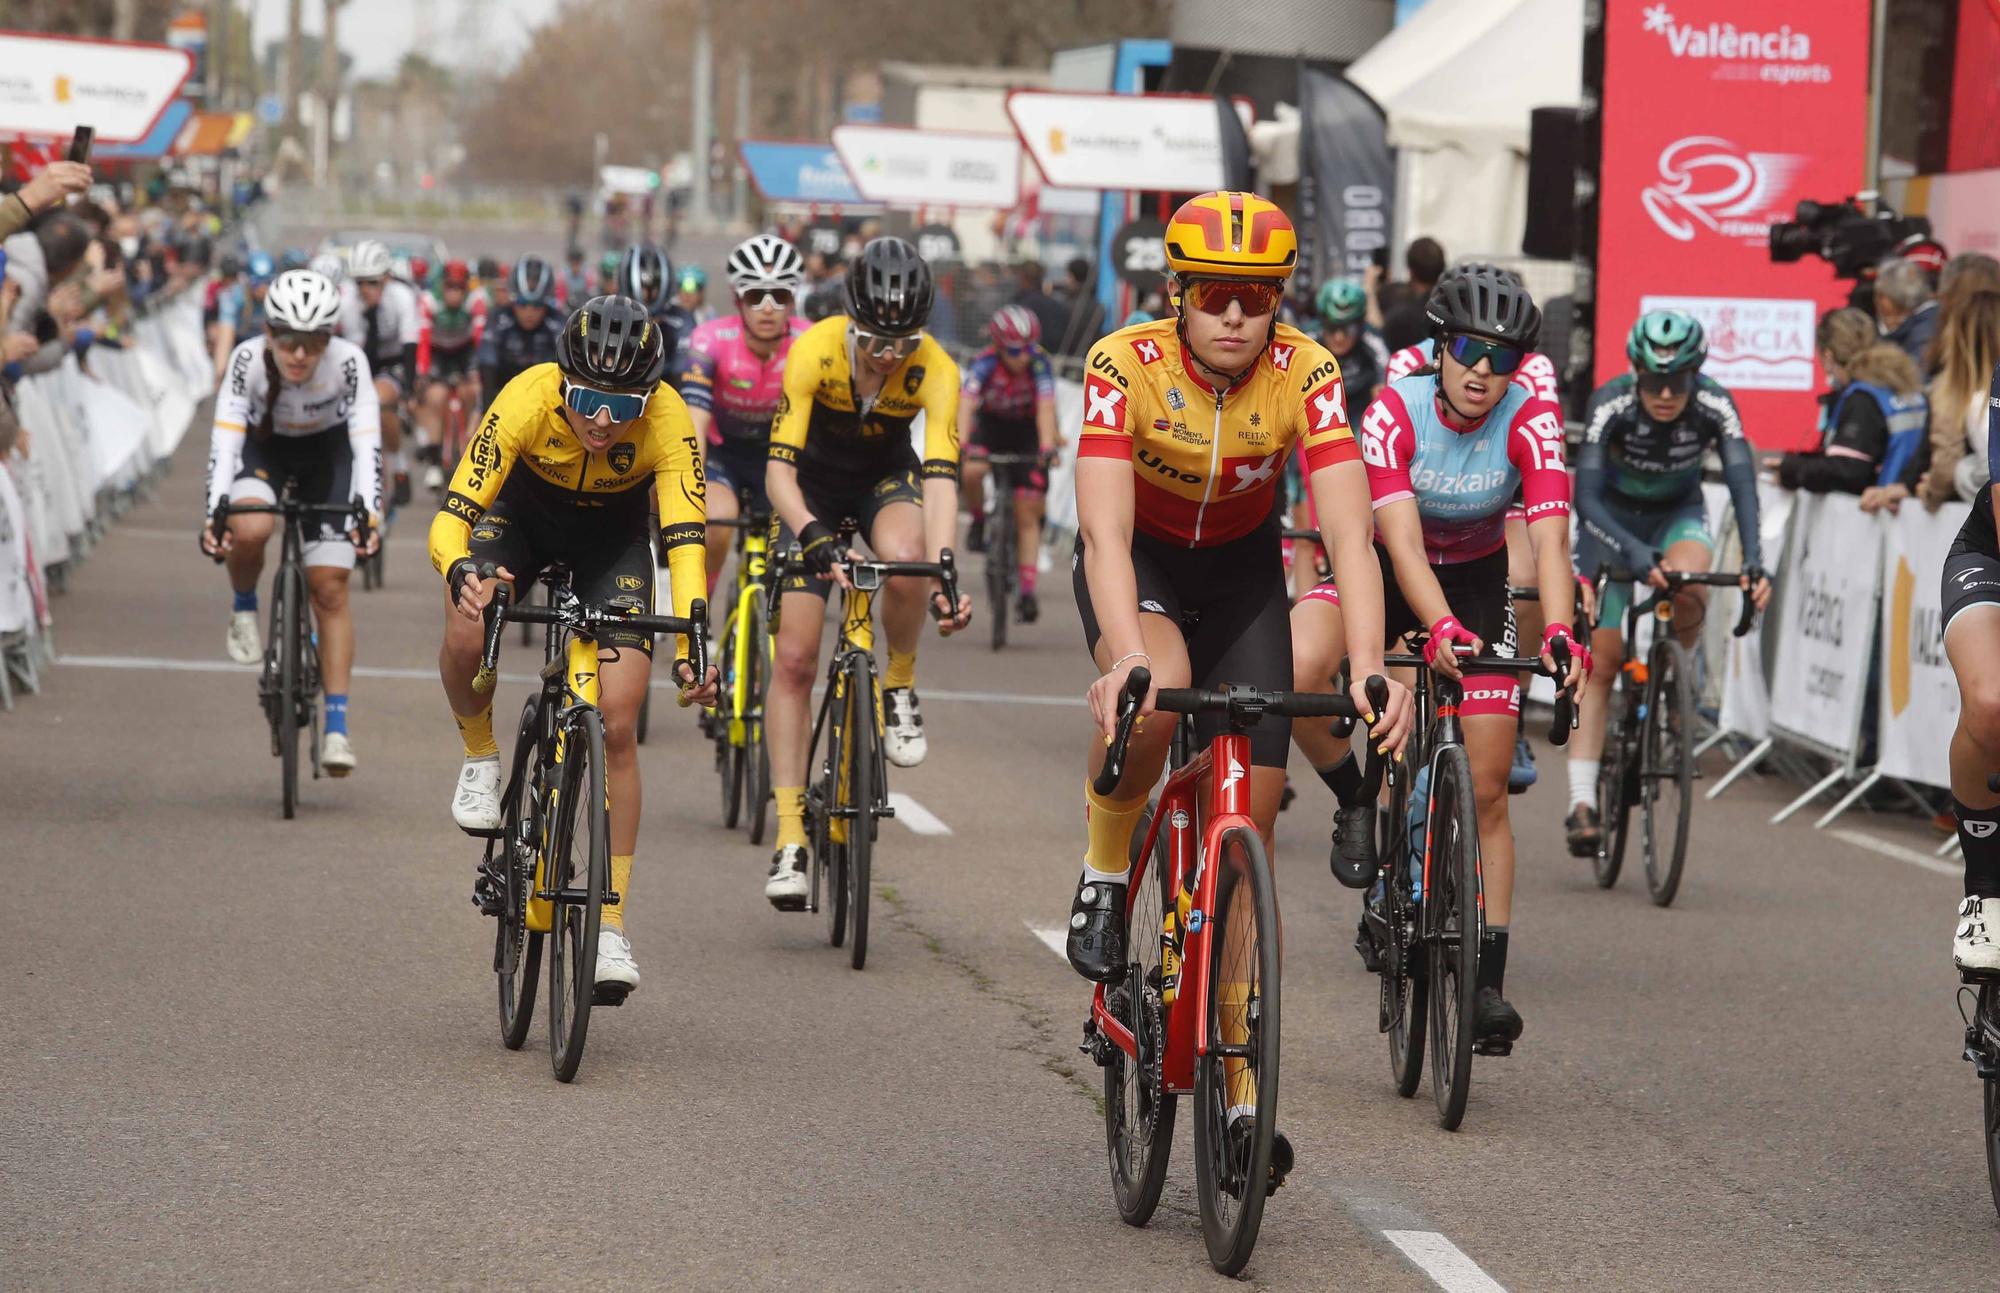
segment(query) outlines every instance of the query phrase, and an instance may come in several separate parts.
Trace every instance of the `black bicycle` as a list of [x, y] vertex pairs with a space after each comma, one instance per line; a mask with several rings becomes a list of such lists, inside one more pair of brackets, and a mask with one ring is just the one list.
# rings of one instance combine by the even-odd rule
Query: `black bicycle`
[[[1508, 1042], [1474, 1036], [1478, 960], [1485, 908], [1473, 780], [1460, 717], [1462, 683], [1439, 675], [1419, 654], [1385, 656], [1384, 665], [1415, 669], [1415, 719], [1402, 767], [1417, 770], [1413, 777], [1369, 753], [1365, 802], [1377, 802], [1382, 776], [1389, 778], [1388, 803], [1377, 815], [1377, 866], [1357, 878], [1371, 891], [1363, 915], [1364, 959], [1381, 978], [1377, 1028], [1388, 1037], [1392, 1076], [1399, 1095], [1412, 1097], [1421, 1083], [1426, 1040], [1430, 1049], [1432, 1088], [1441, 1127], [1455, 1131], [1464, 1117], [1474, 1054], [1504, 1056], [1512, 1051]], [[1543, 673], [1537, 657], [1458, 656], [1463, 673]], [[1576, 718], [1570, 693], [1559, 689], [1549, 736], [1552, 744], [1565, 745]], [[1558, 677], [1568, 669], [1569, 649], [1559, 640], [1553, 647]], [[1411, 635], [1419, 651], [1426, 634]], [[1337, 871], [1344, 884], [1356, 879]]]
[[[873, 648], [872, 601], [888, 578], [909, 576], [937, 579], [948, 605], [958, 606], [957, 572], [952, 552], [945, 549], [937, 563], [868, 561], [852, 556], [843, 561], [851, 585], [843, 590], [840, 632], [812, 732], [808, 769], [811, 779], [805, 793], [805, 816], [812, 856], [807, 911], [827, 911], [831, 946], [848, 945], [853, 969], [864, 968], [867, 948], [872, 850], [880, 821], [896, 814], [887, 801], [887, 764], [882, 743], [883, 699]], [[784, 585], [803, 561], [796, 547], [778, 557], [770, 583], [768, 618], [775, 634]], [[838, 528], [842, 547], [852, 542], [856, 527], [848, 520]]]
[[[488, 607], [484, 649], [474, 689], [491, 691], [505, 622], [547, 626], [538, 688], [524, 705], [502, 802], [502, 827], [488, 838], [473, 898], [483, 911], [498, 918], [493, 968], [498, 977], [501, 1035], [509, 1050], [521, 1047], [530, 1023], [544, 935], [550, 936], [548, 1018], [551, 1064], [558, 1081], [571, 1082], [580, 1064], [592, 1005], [622, 1005], [624, 991], [594, 984], [602, 906], [622, 901], [609, 887], [609, 814], [602, 715], [597, 706], [600, 670], [621, 648], [599, 646], [598, 633], [608, 629], [689, 636], [689, 662], [697, 679], [706, 675], [706, 606], [697, 599], [688, 617], [633, 615], [581, 603], [571, 588], [571, 571], [555, 564], [538, 576], [549, 600], [546, 606], [511, 605], [511, 588], [503, 584]], [[489, 579], [495, 571], [489, 563], [479, 573]]]
[[991, 470], [994, 501], [985, 518], [985, 582], [989, 603], [992, 649], [1000, 650], [1007, 642], [1011, 599], [1019, 589], [1018, 560], [1019, 537], [1014, 507], [1015, 493], [1023, 478], [1045, 460], [1041, 454], [995, 453], [984, 458]]
[[[1962, 985], [1958, 991], [1958, 1005], [1965, 1024], [1963, 1058], [1972, 1064], [1983, 1089], [1983, 1128], [1990, 1194], [1996, 1210], [2000, 1213], [2000, 975], [1960, 970]], [[2000, 774], [1988, 777], [1989, 789], [2000, 794]]]
[[[280, 563], [273, 576], [268, 628], [259, 683], [259, 702], [271, 728], [272, 752], [281, 762], [281, 812], [286, 820], [295, 818], [299, 780], [299, 736], [307, 733], [312, 777], [320, 779], [321, 678], [316, 635], [310, 620], [311, 601], [303, 555], [307, 520], [334, 519], [361, 530], [364, 548], [369, 534], [365, 505], [358, 499], [346, 504], [307, 503], [298, 499], [288, 481], [277, 503], [232, 503], [224, 496], [211, 515], [210, 532], [219, 540], [231, 515], [269, 514], [283, 517]], [[213, 557], [219, 565], [227, 558], [220, 552]]]
[[[1743, 573], [1663, 571], [1668, 587], [1631, 601], [1622, 623], [1623, 642], [1633, 644], [1641, 618], [1652, 617], [1654, 638], [1643, 662], [1627, 657], [1614, 684], [1597, 789], [1600, 833], [1593, 860], [1597, 885], [1608, 889], [1616, 883], [1622, 867], [1633, 806], [1640, 807], [1642, 852], [1649, 897], [1656, 906], [1669, 906], [1676, 895], [1684, 868], [1693, 795], [1694, 765], [1695, 667], [1691, 653], [1675, 636], [1676, 593], [1688, 586], [1737, 587]], [[1601, 568], [1595, 581], [1600, 607], [1606, 590], [1612, 583], [1645, 581], [1645, 573]], [[1757, 610], [1747, 592], [1733, 634], [1739, 638], [1749, 631]]]

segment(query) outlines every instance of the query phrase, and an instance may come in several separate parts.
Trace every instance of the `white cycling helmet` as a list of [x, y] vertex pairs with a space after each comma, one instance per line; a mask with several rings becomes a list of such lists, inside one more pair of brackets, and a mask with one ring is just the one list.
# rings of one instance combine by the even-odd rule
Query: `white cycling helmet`
[[285, 271], [276, 278], [268, 290], [264, 303], [265, 316], [271, 326], [298, 332], [332, 332], [339, 315], [341, 306], [339, 290], [331, 280], [313, 269]]
[[773, 235], [759, 234], [744, 241], [731, 251], [726, 262], [726, 272], [734, 292], [738, 294], [753, 290], [776, 290], [796, 292], [804, 282], [805, 268], [802, 256], [793, 245]]
[[346, 263], [338, 252], [328, 251], [313, 257], [309, 265], [310, 269], [326, 278], [337, 287], [346, 276]]
[[349, 274], [356, 279], [378, 279], [388, 277], [392, 268], [392, 260], [388, 247], [378, 240], [369, 239], [356, 243], [349, 256]]

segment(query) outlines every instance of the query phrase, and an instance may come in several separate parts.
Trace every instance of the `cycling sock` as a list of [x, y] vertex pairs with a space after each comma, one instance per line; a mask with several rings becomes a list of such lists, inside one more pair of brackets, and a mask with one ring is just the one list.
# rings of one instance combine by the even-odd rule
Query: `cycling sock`
[[257, 610], [259, 603], [257, 590], [254, 586], [250, 590], [233, 592], [233, 612], [253, 612]]
[[1504, 983], [1509, 941], [1509, 926], [1488, 926], [1481, 939], [1480, 953], [1476, 977], [1476, 987], [1490, 988], [1504, 996]]
[[2000, 897], [2000, 806], [1982, 809], [1969, 808], [1954, 797], [1953, 810], [1958, 822], [1957, 835], [1963, 853], [1965, 895], [1985, 898]]
[[1018, 580], [1020, 595], [1030, 597], [1036, 596], [1036, 587], [1037, 567], [1032, 564], [1024, 564], [1018, 567]]
[[1598, 779], [1602, 760], [1586, 760], [1572, 755], [1567, 762], [1570, 801], [1571, 805], [1596, 805]]
[[324, 697], [324, 730], [327, 735], [347, 733], [348, 695], [344, 693], [338, 694], [328, 692]]
[[601, 925], [623, 932], [623, 915], [625, 903], [629, 900], [630, 879], [633, 862], [633, 854], [614, 855], [610, 859], [610, 889], [621, 896], [618, 904], [604, 904], [601, 909]]
[[1084, 880], [1124, 884], [1129, 876], [1131, 841], [1135, 828], [1147, 805], [1144, 794], [1129, 801], [1119, 802], [1100, 797], [1087, 782], [1086, 789], [1088, 847], [1082, 873]]
[[809, 843], [803, 821], [804, 787], [774, 787], [773, 792], [776, 808], [776, 833], [775, 846], [780, 849], [790, 846], [806, 847]]
[[[1224, 1045], [1241, 1045], [1248, 1040], [1247, 1012], [1250, 984], [1242, 980], [1217, 982], [1214, 986], [1216, 1001], [1216, 1024]], [[1241, 1059], [1224, 1059], [1224, 1070], [1228, 1099], [1228, 1118], [1231, 1122], [1240, 1113], [1254, 1114], [1257, 1107], [1257, 1075], [1249, 1063]]]
[[1357, 761], [1350, 751], [1333, 767], [1315, 769], [1316, 773], [1344, 807], [1354, 807], [1361, 798], [1364, 788], [1364, 780]]
[[467, 759], [498, 758], [498, 748], [493, 729], [491, 704], [475, 716], [453, 715], [458, 726]]
[[916, 652], [903, 653], [890, 646], [888, 653], [888, 663], [883, 682], [886, 691], [913, 687], [916, 668]]

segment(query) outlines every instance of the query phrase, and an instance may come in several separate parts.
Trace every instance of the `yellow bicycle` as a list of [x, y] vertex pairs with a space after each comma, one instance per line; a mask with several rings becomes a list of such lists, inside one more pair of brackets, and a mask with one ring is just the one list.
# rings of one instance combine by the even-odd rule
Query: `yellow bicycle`
[[715, 761], [721, 784], [724, 825], [730, 830], [744, 824], [752, 844], [763, 844], [771, 799], [769, 755], [764, 733], [764, 699], [773, 653], [767, 593], [771, 518], [768, 510], [758, 510], [736, 518], [709, 522], [736, 529], [736, 600], [725, 622], [720, 647], [720, 696], [713, 715], [705, 721], [715, 745]]

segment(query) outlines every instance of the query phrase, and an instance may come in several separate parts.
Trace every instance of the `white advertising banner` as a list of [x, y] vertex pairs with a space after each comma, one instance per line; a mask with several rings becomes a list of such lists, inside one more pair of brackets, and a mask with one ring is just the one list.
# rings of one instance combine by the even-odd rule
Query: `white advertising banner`
[[189, 52], [160, 45], [56, 37], [0, 31], [0, 133], [67, 139], [80, 124], [93, 126], [101, 143], [137, 143], [148, 134], [194, 69]]
[[1852, 760], [1856, 755], [1875, 617], [1875, 595], [1881, 574], [1882, 531], [1850, 495], [1802, 495], [1795, 505], [1791, 547], [1786, 560], [1776, 656], [1770, 681], [1771, 729], [1835, 757]]
[[858, 192], [868, 201], [896, 207], [951, 207], [1012, 209], [1019, 203], [1021, 161], [1020, 140], [1006, 135], [924, 130], [847, 123], [833, 127], [832, 141]]
[[[1769, 734], [1770, 699], [1764, 669], [1763, 620], [1759, 620], [1742, 639], [1732, 635], [1740, 607], [1739, 594], [1713, 588], [1703, 639], [1711, 662], [1720, 661], [1719, 727], [1760, 742]], [[1795, 495], [1770, 482], [1759, 480], [1760, 553], [1768, 568], [1781, 557]], [[1711, 482], [1703, 485], [1711, 533], [1717, 539], [1716, 568], [1741, 569], [1741, 549], [1728, 490], [1723, 484]]]
[[[1065, 188], [1193, 192], [1225, 187], [1220, 121], [1213, 96], [1164, 94], [1130, 95], [1020, 90], [1008, 95], [1007, 110], [1018, 133], [1048, 184]], [[1250, 103], [1235, 102], [1247, 130], [1255, 113]]]
[[1966, 503], [1948, 503], [1933, 515], [1914, 503], [1904, 503], [1898, 515], [1886, 519], [1882, 564], [1882, 676], [1879, 701], [1879, 770], [1886, 774], [1930, 786], [1949, 786], [1948, 740], [1959, 713], [1959, 690], [1943, 649], [1940, 573], [1948, 550], [1970, 511]]

